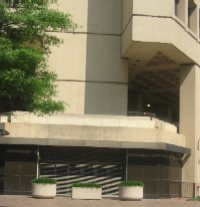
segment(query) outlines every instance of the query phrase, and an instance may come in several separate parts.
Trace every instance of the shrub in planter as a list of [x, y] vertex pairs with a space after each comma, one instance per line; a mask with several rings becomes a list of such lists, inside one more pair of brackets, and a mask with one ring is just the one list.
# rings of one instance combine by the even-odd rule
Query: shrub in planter
[[143, 189], [144, 183], [140, 181], [124, 181], [120, 183], [119, 188], [119, 198], [123, 200], [141, 200], [143, 197]]
[[86, 199], [90, 200], [101, 199], [102, 195], [102, 190], [101, 185], [100, 185], [96, 183], [76, 183], [72, 185], [72, 199]]
[[37, 178], [32, 180], [32, 196], [38, 198], [54, 198], [56, 195], [56, 185], [57, 181], [55, 179], [47, 178]]

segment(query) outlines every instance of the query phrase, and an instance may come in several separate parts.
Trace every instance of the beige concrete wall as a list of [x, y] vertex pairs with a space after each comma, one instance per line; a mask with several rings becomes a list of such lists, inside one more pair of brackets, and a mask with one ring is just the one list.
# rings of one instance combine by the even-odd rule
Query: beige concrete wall
[[122, 0], [122, 32], [128, 24], [132, 17], [133, 11], [133, 0]]
[[127, 115], [127, 110], [128, 92], [128, 86], [127, 84], [123, 84], [99, 83], [86, 83], [85, 94], [85, 113], [88, 114], [110, 114], [123, 115]]
[[136, 143], [150, 143], [154, 144], [159, 143], [164, 143], [171, 144], [182, 147], [185, 147], [185, 137], [182, 135], [177, 133], [176, 128], [174, 125], [155, 119], [150, 119], [150, 117], [135, 117], [115, 116], [71, 115], [59, 115], [39, 117], [35, 115], [26, 113], [19, 113], [12, 115], [10, 123], [1, 123], [0, 128], [5, 128], [10, 133], [3, 142], [9, 144], [15, 140], [16, 144], [20, 140], [30, 144], [41, 144], [45, 142], [51, 143], [54, 142], [60, 143], [69, 141], [73, 143], [87, 140], [87, 142], [99, 141], [101, 142], [106, 141], [110, 141], [111, 146], [118, 142], [121, 143], [125, 142]]
[[[158, 16], [162, 16], [160, 17], [166, 16], [170, 17], [174, 15], [175, 7], [174, 0], [168, 0], [164, 1], [160, 0], [151, 0], [153, 1], [145, 0], [122, 0], [122, 30], [126, 27], [130, 20], [132, 16], [133, 15], [137, 14], [141, 15]], [[187, 0], [183, 0], [185, 1]]]
[[73, 80], [85, 80], [86, 66], [86, 56], [87, 36], [83, 34], [77, 34], [55, 33], [55, 35], [56, 35], [64, 41], [59, 47], [53, 47], [48, 61], [49, 69], [49, 70], [54, 71], [58, 75], [58, 79]]
[[65, 110], [67, 113], [80, 114], [84, 114], [85, 100], [85, 82], [73, 81], [62, 81], [62, 80], [57, 82], [57, 92], [58, 90], [57, 98], [58, 100], [62, 100], [65, 104]]
[[54, 47], [49, 59], [49, 69], [55, 72], [58, 76], [58, 98], [68, 104], [66, 108], [66, 112], [71, 113], [77, 113], [118, 114], [127, 114], [127, 89], [128, 73], [126, 61], [120, 58], [120, 37], [79, 34], [62, 34], [58, 34], [60, 38], [62, 38], [64, 42], [60, 47]]
[[55, 71], [58, 75], [59, 92], [58, 99], [64, 100], [69, 105], [66, 109], [66, 113], [78, 113], [82, 114], [86, 113], [99, 114], [127, 114], [127, 94], [128, 66], [126, 61], [122, 60], [120, 51], [121, 43], [120, 37], [121, 27], [121, 0], [111, 0], [107, 1], [101, 0], [58, 0], [58, 3], [53, 5], [54, 8], [58, 8], [61, 11], [70, 13], [74, 21], [78, 26], [74, 33], [59, 33], [55, 34], [63, 39], [64, 43], [58, 48], [54, 47], [52, 53], [49, 58], [49, 69]]
[[128, 85], [128, 66], [126, 62], [120, 58], [120, 37], [116, 36], [102, 36], [90, 35], [87, 39], [87, 46], [86, 69], [86, 76], [85, 99], [85, 114], [117, 114], [126, 115], [127, 113]]
[[132, 42], [133, 30], [132, 31], [133, 20], [131, 16], [130, 22], [127, 25], [125, 29], [122, 34], [121, 39], [121, 54], [123, 57], [130, 58], [133, 56], [134, 56], [131, 51], [130, 53], [130, 48], [133, 47], [133, 40]]
[[86, 80], [99, 81], [120, 82], [122, 82], [127, 83], [128, 79], [128, 74], [127, 61], [122, 59], [121, 60], [120, 51], [120, 44], [121, 44], [119, 36], [108, 36], [88, 35], [87, 39], [86, 54]]
[[53, 6], [61, 11], [70, 13], [75, 22], [77, 23], [79, 27], [76, 31], [77, 32], [81, 31], [82, 32], [94, 33], [111, 34], [120, 34], [121, 30], [121, 0], [108, 0], [110, 1], [102, 0], [57, 0], [57, 4]]
[[58, 113], [53, 115], [47, 115], [39, 116], [35, 114], [27, 112], [17, 111], [13, 113], [12, 114], [12, 115], [5, 114], [1, 114], [0, 117], [0, 128], [4, 126], [4, 123], [9, 123], [7, 122], [16, 123], [41, 124], [64, 125], [66, 125], [87, 126], [106, 127], [111, 127], [146, 128], [155, 128], [167, 131], [173, 133], [177, 134], [177, 127], [173, 124], [154, 118], [151, 118], [147, 116], [127, 116], [105, 115], [78, 115]]
[[199, 93], [200, 89], [200, 68], [196, 66], [186, 66], [181, 68], [181, 74], [180, 97], [180, 132], [186, 136], [186, 146], [192, 149], [192, 153], [191, 155], [184, 165], [183, 170], [183, 181], [196, 182], [200, 182], [199, 159], [200, 159], [199, 154], [199, 149], [198, 142], [200, 135], [200, 109], [199, 111], [200, 103], [200, 97]]
[[[4, 140], [4, 144], [12, 144], [18, 143], [18, 139], [23, 138], [22, 142], [25, 142], [29, 140], [29, 144], [34, 144], [36, 143], [40, 145], [46, 140], [50, 145], [51, 141], [54, 142], [58, 142], [63, 143], [68, 140], [75, 143], [81, 141], [90, 141], [91, 143], [94, 141], [108, 141], [113, 142], [113, 146], [114, 148], [114, 143], [119, 142], [124, 143], [122, 142], [141, 143], [163, 143], [172, 144], [180, 147], [184, 147], [184, 136], [166, 131], [156, 129], [144, 128], [125, 128], [115, 127], [117, 128], [109, 127], [101, 127], [79, 126], [74, 126], [70, 125], [66, 126], [58, 125], [43, 125], [31, 124], [33, 125], [25, 124], [11, 124], [6, 124], [6, 128], [11, 134], [10, 138], [11, 138], [15, 138], [15, 141], [12, 139], [12, 143], [10, 143], [9, 138], [6, 140]], [[22, 134], [22, 130], [18, 129], [24, 129]], [[41, 142], [40, 144], [40, 140], [44, 140]], [[65, 144], [62, 145], [65, 146]]]
[[160, 16], [172, 16], [174, 13], [174, 0], [164, 0], [166, 1], [160, 0], [150, 0], [152, 1], [146, 0], [133, 0], [133, 14], [141, 14], [145, 15]]

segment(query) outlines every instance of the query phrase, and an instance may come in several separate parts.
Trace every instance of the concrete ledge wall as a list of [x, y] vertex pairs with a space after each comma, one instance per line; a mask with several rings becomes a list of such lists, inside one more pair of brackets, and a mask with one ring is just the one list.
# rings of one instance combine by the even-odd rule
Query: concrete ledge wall
[[10, 119], [6, 114], [1, 116], [0, 115], [0, 120], [2, 120], [2, 122], [8, 122], [8, 118], [13, 123], [43, 124], [64, 125], [71, 125], [86, 126], [109, 127], [129, 127], [134, 128], [132, 127], [141, 128], [158, 128], [175, 133], [177, 133], [177, 127], [174, 125], [167, 122], [162, 121], [158, 119], [148, 117], [140, 116], [123, 116], [101, 115], [87, 115], [59, 114], [51, 116], [38, 116], [31, 113], [25, 112], [15, 112], [14, 114], [10, 116]]
[[185, 137], [177, 133], [174, 125], [161, 121], [157, 119], [150, 119], [150, 117], [134, 117], [112, 116], [95, 116], [89, 115], [85, 116], [77, 115], [65, 115], [67, 116], [60, 115], [49, 117], [40, 117], [29, 114], [23, 114], [11, 117], [11, 123], [6, 123], [2, 124], [1, 128], [4, 128], [10, 133], [6, 140], [9, 142], [9, 138], [16, 138], [16, 144], [18, 138], [21, 138], [29, 140], [29, 143], [33, 142], [34, 143], [40, 144], [40, 139], [42, 142], [46, 139], [51, 140], [60, 140], [59, 142], [70, 140], [78, 141], [79, 140], [100, 141], [123, 142], [162, 143], [166, 143], [175, 145], [185, 147]]
[[165, 130], [153, 128], [141, 128], [143, 127], [138, 128], [112, 127], [106, 127], [84, 126], [62, 125], [49, 125], [33, 124], [11, 123], [6, 123], [5, 128], [10, 134], [7, 140], [9, 143], [9, 137], [16, 138], [16, 143], [18, 143], [18, 138], [22, 138], [29, 139], [29, 144], [33, 143], [40, 145], [40, 139], [45, 139], [52, 140], [50, 139], [63, 140], [75, 140], [73, 141], [79, 140], [102, 141], [125, 142], [149, 142], [153, 143], [162, 142], [170, 144], [179, 145], [177, 146], [185, 147], [185, 139], [183, 135], [178, 134], [170, 132]]

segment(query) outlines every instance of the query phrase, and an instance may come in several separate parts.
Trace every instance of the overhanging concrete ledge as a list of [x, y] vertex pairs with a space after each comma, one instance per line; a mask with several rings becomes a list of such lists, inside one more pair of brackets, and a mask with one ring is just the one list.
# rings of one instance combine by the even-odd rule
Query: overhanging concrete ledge
[[26, 139], [28, 138], [21, 138], [11, 137], [5, 136], [7, 137], [0, 136], [0, 145], [6, 144], [7, 145], [27, 145], [48, 146], [63, 146], [68, 147], [66, 146], [73, 147], [88, 147], [107, 148], [111, 148], [132, 149], [142, 149], [157, 150], [161, 150], [191, 155], [191, 150], [192, 149], [179, 146], [166, 143], [156, 142], [158, 143], [148, 142], [139, 142], [119, 141], [115, 141], [95, 140], [77, 140], [79, 139], [74, 140], [66, 139], [68, 140], [63, 139], [49, 138], [38, 138], [36, 139], [32, 138]]

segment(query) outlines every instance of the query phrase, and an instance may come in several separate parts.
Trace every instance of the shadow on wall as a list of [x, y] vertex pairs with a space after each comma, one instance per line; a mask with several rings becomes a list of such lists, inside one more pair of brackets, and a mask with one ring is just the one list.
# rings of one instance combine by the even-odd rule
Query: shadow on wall
[[120, 49], [121, 39], [120, 35], [121, 31], [121, 0], [88, 0], [88, 12], [87, 29], [89, 34], [87, 36], [86, 67], [86, 74], [85, 97], [85, 107], [84, 112], [87, 114], [107, 114], [126, 115], [127, 113], [128, 75], [128, 70], [126, 61], [120, 58]]

